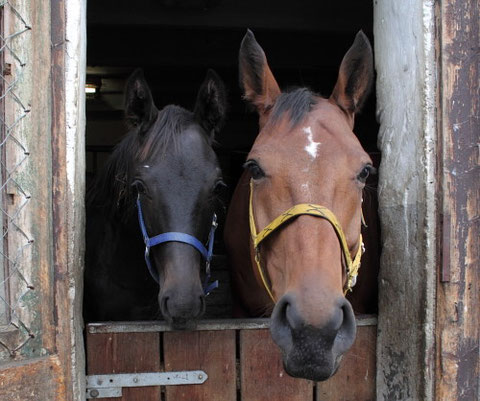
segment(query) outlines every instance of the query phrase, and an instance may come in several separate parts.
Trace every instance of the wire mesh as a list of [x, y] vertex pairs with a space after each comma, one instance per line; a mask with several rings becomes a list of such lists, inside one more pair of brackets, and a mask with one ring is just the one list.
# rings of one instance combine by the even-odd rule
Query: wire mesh
[[30, 112], [29, 107], [22, 99], [21, 85], [26, 65], [25, 56], [19, 53], [17, 41], [27, 35], [31, 28], [12, 3], [4, 0], [0, 2], [0, 175], [0, 217], [2, 225], [2, 241], [0, 241], [0, 359], [15, 357], [35, 336], [30, 326], [29, 315], [23, 311], [30, 304], [26, 301], [35, 289], [31, 282], [30, 266], [26, 266], [30, 260], [26, 255], [27, 248], [31, 247], [34, 241], [26, 228], [22, 227], [22, 217], [28, 210], [31, 197], [22, 178], [22, 172], [31, 155], [22, 140], [21, 130]]

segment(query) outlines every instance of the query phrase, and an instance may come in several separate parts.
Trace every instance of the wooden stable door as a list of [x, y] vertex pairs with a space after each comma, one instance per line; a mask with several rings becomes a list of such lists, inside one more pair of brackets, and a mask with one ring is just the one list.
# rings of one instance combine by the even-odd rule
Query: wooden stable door
[[[81, 215], [73, 212], [67, 196], [66, 162], [65, 83], [65, 1], [16, 0], [1, 2], [0, 9], [0, 76], [0, 178], [0, 217], [3, 233], [0, 249], [0, 401], [74, 400], [73, 380], [80, 384], [81, 377], [71, 373], [82, 363], [80, 354], [74, 367], [72, 356], [77, 346], [81, 347], [82, 342], [73, 340], [75, 331], [71, 314], [75, 293], [72, 288], [71, 273], [78, 262], [71, 263], [71, 258], [80, 261], [80, 257], [67, 254], [76, 247], [78, 238], [83, 236], [82, 225], [76, 225], [75, 234], [69, 233], [68, 215]], [[76, 89], [74, 83], [69, 83], [70, 90]]]
[[213, 321], [202, 323], [198, 330], [183, 332], [161, 331], [169, 328], [155, 323], [100, 324], [89, 324], [87, 332], [87, 370], [89, 375], [122, 373], [204, 371], [209, 378], [202, 384], [124, 388], [121, 397], [103, 399], [118, 401], [141, 401], [145, 400], [186, 401], [340, 401], [375, 401], [375, 353], [376, 327], [373, 318], [360, 319], [356, 342], [345, 358], [339, 372], [327, 382], [318, 383], [290, 377], [284, 371], [279, 351], [271, 339], [266, 320], [253, 319], [244, 321]]

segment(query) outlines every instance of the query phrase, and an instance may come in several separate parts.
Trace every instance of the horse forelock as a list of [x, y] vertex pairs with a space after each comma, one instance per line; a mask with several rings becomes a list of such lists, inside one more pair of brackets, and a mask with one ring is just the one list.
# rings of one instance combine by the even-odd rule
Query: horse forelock
[[193, 113], [179, 106], [172, 105], [168, 105], [158, 113], [157, 118], [147, 132], [143, 136], [139, 136], [140, 140], [136, 149], [133, 153], [139, 163], [151, 158], [161, 157], [167, 152], [175, 152], [178, 150], [177, 145], [179, 137], [185, 130], [194, 121], [194, 117]]
[[[134, 174], [135, 165], [146, 161], [163, 157], [168, 152], [177, 152], [177, 139], [194, 120], [193, 113], [181, 107], [173, 105], [168, 105], [158, 113], [157, 117], [147, 132], [141, 133], [136, 129], [131, 130], [114, 149], [105, 167], [98, 175], [87, 194], [87, 205], [93, 207], [102, 207], [109, 216], [116, 215], [120, 208], [127, 207], [131, 212], [134, 208], [133, 190], [130, 185]], [[130, 215], [129, 210], [123, 210], [125, 218]]]
[[296, 89], [281, 93], [276, 100], [272, 110], [270, 120], [271, 123], [276, 123], [288, 112], [290, 123], [292, 128], [302, 121], [307, 114], [311, 111], [313, 106], [317, 103], [316, 95], [307, 88], [298, 88]]

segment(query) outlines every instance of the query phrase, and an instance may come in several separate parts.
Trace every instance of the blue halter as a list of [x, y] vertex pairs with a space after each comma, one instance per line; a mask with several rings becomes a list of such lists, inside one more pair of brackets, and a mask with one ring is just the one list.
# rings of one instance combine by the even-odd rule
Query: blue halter
[[139, 223], [146, 248], [145, 249], [145, 260], [149, 271], [154, 280], [159, 284], [159, 278], [158, 273], [152, 266], [149, 256], [150, 248], [165, 242], [178, 242], [185, 243], [194, 247], [202, 256], [206, 262], [206, 275], [203, 287], [206, 296], [214, 289], [218, 287], [218, 279], [209, 284], [211, 275], [210, 272], [210, 263], [212, 258], [213, 252], [214, 236], [217, 225], [218, 227], [216, 214], [213, 215], [212, 223], [208, 239], [208, 249], [195, 237], [185, 233], [177, 232], [167, 232], [149, 238], [144, 221], [140, 198], [137, 196], [137, 206]]

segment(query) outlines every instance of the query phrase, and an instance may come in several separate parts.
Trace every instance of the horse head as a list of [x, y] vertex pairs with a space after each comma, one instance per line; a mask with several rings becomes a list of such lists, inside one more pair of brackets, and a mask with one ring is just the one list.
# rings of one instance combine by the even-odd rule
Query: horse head
[[367, 177], [373, 168], [372, 162], [353, 133], [354, 119], [368, 95], [373, 79], [372, 51], [368, 40], [362, 32], [358, 33], [353, 44], [341, 62], [337, 81], [330, 98], [319, 97], [304, 87], [282, 93], [269, 67], [265, 53], [249, 30], [242, 41], [239, 57], [241, 86], [246, 100], [254, 105], [259, 115], [260, 130], [247, 159], [243, 182], [250, 181], [249, 197], [251, 242], [251, 259], [258, 285], [273, 309], [271, 317], [271, 335], [282, 352], [285, 369], [290, 375], [315, 380], [324, 380], [334, 374], [343, 354], [352, 346], [356, 333], [356, 324], [352, 308], [344, 294], [352, 285], [361, 253], [361, 214], [362, 192]]
[[177, 106], [169, 105], [159, 111], [154, 104], [151, 92], [142, 72], [138, 69], [129, 78], [126, 89], [126, 117], [139, 145], [132, 160], [128, 185], [137, 201], [138, 215], [146, 247], [146, 260], [151, 274], [159, 283], [158, 301], [163, 317], [176, 328], [182, 328], [202, 315], [205, 309], [205, 297], [202, 277], [203, 271], [211, 256], [207, 243], [212, 244], [215, 221], [216, 193], [224, 186], [217, 158], [211, 146], [215, 135], [225, 121], [226, 97], [224, 86], [217, 74], [210, 70], [200, 88], [193, 112]]

